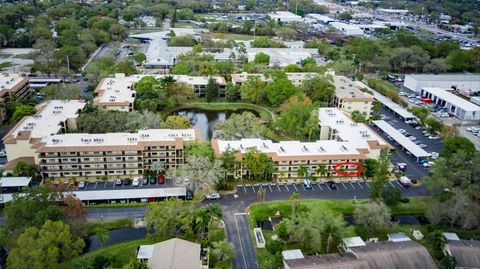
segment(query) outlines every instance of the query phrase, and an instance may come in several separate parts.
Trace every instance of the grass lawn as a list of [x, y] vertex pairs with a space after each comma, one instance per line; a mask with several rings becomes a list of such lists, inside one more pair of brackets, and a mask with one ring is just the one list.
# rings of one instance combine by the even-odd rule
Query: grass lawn
[[214, 33], [213, 36], [214, 38], [225, 39], [239, 40], [243, 41], [247, 41], [254, 40], [254, 38], [260, 37], [262, 36], [256, 36], [243, 34], [227, 33]]
[[145, 244], [149, 244], [156, 243], [151, 239], [138, 239], [105, 247], [83, 255], [60, 265], [57, 269], [65, 269], [76, 268], [76, 264], [80, 263], [85, 264], [90, 264], [96, 257], [101, 255], [107, 257], [115, 257], [119, 264], [127, 264], [128, 262], [136, 257], [136, 251], [138, 246]]
[[11, 62], [3, 62], [1, 63], [0, 64], [0, 69], [7, 68], [13, 66], [13, 63]]
[[197, 25], [192, 23], [186, 22], [176, 22], [175, 25], [176, 28], [190, 28], [197, 29], [198, 27]]

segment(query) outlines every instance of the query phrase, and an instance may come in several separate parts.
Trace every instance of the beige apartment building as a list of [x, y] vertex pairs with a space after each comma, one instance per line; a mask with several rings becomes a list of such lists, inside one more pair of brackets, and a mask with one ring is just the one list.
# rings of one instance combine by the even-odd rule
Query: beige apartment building
[[7, 119], [6, 110], [3, 105], [10, 96], [15, 95], [23, 99], [29, 96], [31, 92], [28, 79], [17, 74], [7, 73], [1, 73], [0, 76], [0, 125]]
[[[129, 112], [134, 110], [134, 102], [136, 94], [135, 89], [135, 85], [140, 79], [150, 75], [137, 75], [125, 76], [125, 74], [117, 73], [114, 77], [102, 79], [95, 90], [95, 97], [92, 103], [96, 106], [111, 110], [125, 111]], [[192, 86], [194, 94], [199, 97], [205, 97], [205, 89], [210, 77], [179, 75], [152, 75], [154, 78], [159, 79], [170, 76], [177, 82], [182, 82]], [[225, 97], [225, 90], [226, 82], [224, 78], [219, 76], [212, 77], [219, 86], [219, 97]]]
[[335, 87], [335, 93], [332, 100], [332, 106], [336, 107], [341, 109], [349, 114], [355, 111], [358, 111], [366, 116], [367, 120], [371, 116], [373, 107], [373, 103], [374, 99], [373, 96], [364, 92], [351, 80], [344, 76], [333, 76], [333, 80]]
[[[287, 77], [292, 83], [293, 85], [298, 86], [302, 85], [303, 81], [311, 78], [317, 75], [318, 75], [318, 73], [308, 72], [288, 72], [290, 73], [285, 73]], [[249, 73], [244, 72], [242, 73], [231, 74], [233, 84], [242, 86], [241, 85], [249, 78], [247, 77], [255, 77], [253, 76], [259, 77], [262, 81], [269, 82], [273, 80], [270, 78], [266, 78], [263, 74]]]
[[[334, 170], [336, 164], [348, 162], [362, 162], [368, 157], [355, 147], [354, 143], [346, 142], [340, 142], [335, 140], [310, 142], [290, 141], [283, 141], [275, 143], [270, 140], [256, 139], [244, 139], [236, 141], [229, 141], [212, 139], [212, 145], [216, 158], [221, 158], [224, 151], [231, 150], [238, 151], [236, 158], [239, 161], [243, 160], [245, 152], [246, 154], [249, 148], [255, 148], [259, 151], [266, 154], [274, 163], [274, 169], [273, 178], [278, 179], [289, 179], [302, 178], [298, 174], [298, 170], [303, 166], [308, 167], [312, 177], [339, 176]], [[239, 164], [233, 176], [238, 179], [248, 177], [249, 172], [246, 166]], [[351, 165], [342, 166], [346, 172], [357, 171], [358, 167]], [[327, 173], [323, 174], [318, 170], [321, 165], [327, 169]]]

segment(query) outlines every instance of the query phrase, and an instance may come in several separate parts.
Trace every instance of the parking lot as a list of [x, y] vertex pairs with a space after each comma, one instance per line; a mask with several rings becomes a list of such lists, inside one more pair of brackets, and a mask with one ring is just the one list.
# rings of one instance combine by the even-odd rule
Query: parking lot
[[165, 188], [183, 186], [183, 184], [178, 182], [170, 178], [166, 178], [164, 184], [159, 184], [157, 180], [153, 185], [150, 181], [144, 185], [141, 179], [139, 186], [133, 186], [132, 183], [125, 185], [123, 181], [121, 185], [115, 184], [115, 180], [107, 180], [89, 181], [85, 181], [85, 187], [80, 189], [71, 182], [64, 182], [63, 184], [65, 189], [68, 189], [78, 191], [83, 191], [106, 190], [130, 189], [149, 188]]

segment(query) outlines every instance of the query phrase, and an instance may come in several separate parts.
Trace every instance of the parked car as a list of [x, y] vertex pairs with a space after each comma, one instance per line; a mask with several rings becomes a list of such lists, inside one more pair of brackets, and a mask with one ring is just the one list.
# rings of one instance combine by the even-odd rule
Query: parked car
[[77, 186], [79, 190], [80, 189], [84, 189], [86, 186], [86, 182], [84, 181], [80, 181]]
[[440, 138], [436, 135], [432, 136], [429, 136], [428, 139], [435, 140]]
[[409, 187], [411, 185], [411, 181], [408, 177], [404, 176], [403, 176], [398, 179], [398, 180], [401, 185], [405, 187]]
[[411, 136], [410, 135], [409, 140], [413, 141], [417, 139], [415, 138], [417, 137]]
[[217, 200], [221, 199], [221, 196], [217, 193], [213, 193], [206, 196], [207, 201], [208, 200]]
[[426, 162], [422, 164], [424, 168], [425, 167], [427, 168], [430, 167], [434, 164], [434, 162], [429, 161], [427, 162]]
[[189, 190], [187, 190], [185, 198], [187, 200], [192, 200], [194, 195], [193, 196], [193, 192]]
[[159, 185], [160, 184], [164, 184], [165, 182], [165, 176], [161, 175], [157, 176], [157, 177]]
[[134, 178], [132, 182], [132, 186], [137, 187], [140, 185], [140, 181], [139, 178]]
[[151, 177], [150, 180], [150, 184], [152, 185], [157, 183], [157, 178], [155, 177]]
[[142, 185], [148, 185], [149, 181], [148, 178], [143, 178], [142, 181]]
[[435, 160], [436, 159], [440, 156], [439, 155], [437, 152], [431, 152], [430, 155], [431, 153], [431, 158]]
[[396, 165], [399, 170], [405, 172], [407, 168], [407, 164], [405, 163], [397, 163]]
[[336, 183], [333, 181], [329, 181], [326, 183], [331, 189], [336, 190], [337, 188]]
[[128, 178], [124, 180], [124, 185], [131, 185], [132, 181], [130, 178]]
[[428, 146], [425, 144], [420, 144], [419, 147], [421, 148], [425, 148]]
[[118, 179], [115, 181], [115, 185], [118, 186], [122, 186], [123, 184], [123, 180], [122, 179]]

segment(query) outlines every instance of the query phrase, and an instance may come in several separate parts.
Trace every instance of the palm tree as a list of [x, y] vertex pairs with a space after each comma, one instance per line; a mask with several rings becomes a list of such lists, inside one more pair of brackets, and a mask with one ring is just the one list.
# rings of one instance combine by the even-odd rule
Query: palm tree
[[106, 228], [102, 227], [97, 227], [95, 230], [95, 235], [96, 239], [100, 241], [101, 247], [103, 247], [103, 244], [109, 240], [109, 232]]
[[291, 219], [294, 224], [295, 222], [296, 211], [300, 203], [301, 197], [302, 196], [298, 193], [294, 192], [293, 194], [289, 196], [289, 200], [291, 203]]
[[213, 242], [213, 247], [212, 254], [218, 261], [223, 262], [230, 260], [233, 257], [235, 249], [233, 244], [229, 242], [226, 239], [222, 241]]
[[[213, 225], [213, 220], [214, 218], [219, 219], [221, 219], [223, 215], [222, 211], [219, 205], [217, 204], [210, 204], [204, 208], [207, 214], [208, 220], [208, 227], [212, 227], [210, 226]], [[208, 238], [210, 235], [210, 233], [208, 233]], [[208, 239], [210, 239], [209, 237]]]
[[321, 176], [329, 175], [328, 174], [328, 169], [326, 165], [319, 165], [316, 171], [317, 174]]
[[333, 225], [334, 224], [329, 224], [325, 229], [325, 233], [327, 236], [327, 242], [326, 249], [326, 253], [329, 253], [331, 245], [334, 241], [336, 241], [340, 238], [340, 234], [337, 226]]
[[300, 177], [305, 177], [307, 175], [308, 169], [306, 166], [302, 165], [301, 165], [297, 171], [297, 175]]

